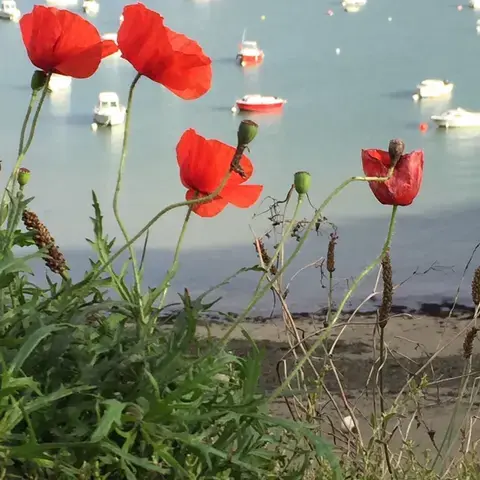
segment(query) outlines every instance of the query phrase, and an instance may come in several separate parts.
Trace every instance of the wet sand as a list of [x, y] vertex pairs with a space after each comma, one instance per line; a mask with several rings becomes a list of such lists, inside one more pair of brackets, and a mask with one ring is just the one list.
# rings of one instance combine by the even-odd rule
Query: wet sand
[[[450, 420], [466, 362], [463, 351], [463, 345], [466, 333], [474, 325], [471, 308], [460, 308], [450, 317], [448, 309], [439, 307], [434, 310], [440, 315], [400, 313], [391, 317], [385, 329], [385, 342], [388, 347], [387, 359], [383, 367], [385, 400], [388, 407], [398, 395], [409, 379], [414, 378], [419, 383], [425, 374], [430, 384], [416, 402], [412, 402], [406, 394], [402, 394], [401, 414], [406, 418], [401, 422], [403, 431], [413, 416], [410, 436], [422, 451], [426, 448], [434, 451], [439, 445]], [[328, 360], [324, 352], [330, 350], [335, 340], [336, 344], [330, 357], [336, 367], [348, 404], [353, 410], [358, 420], [361, 433], [367, 441], [371, 433], [369, 422], [373, 409], [372, 395], [375, 390], [375, 375], [371, 375], [374, 360], [378, 357], [378, 332], [374, 335], [376, 319], [374, 312], [355, 316], [347, 322], [349, 316], [345, 315], [332, 329], [329, 337], [316, 352], [313, 362], [316, 369], [321, 372]], [[240, 357], [247, 354], [253, 348], [240, 329], [246, 330], [264, 354], [260, 387], [264, 392], [272, 392], [279, 384], [284, 358], [290, 370], [293, 362], [291, 349], [282, 318], [258, 318], [241, 325], [233, 334], [228, 348]], [[322, 317], [308, 314], [293, 315], [297, 329], [307, 340], [310, 347], [324, 330]], [[338, 411], [326, 395], [322, 392], [316, 405], [316, 417], [329, 420], [330, 427], [326, 433], [332, 440], [339, 436], [336, 430], [340, 423]], [[325, 373], [323, 381], [339, 408], [342, 416], [350, 414], [343, 401], [337, 378], [330, 369]], [[464, 415], [470, 409], [469, 417], [477, 415], [480, 404], [480, 395], [472, 395], [470, 388], [458, 411]], [[229, 326], [225, 324], [208, 322], [208, 326], [199, 326], [199, 334], [221, 337]], [[480, 376], [480, 340], [474, 340], [471, 368], [472, 377]], [[291, 414], [284, 399], [280, 398], [272, 404], [272, 413], [291, 418]], [[305, 381], [311, 391], [317, 390], [314, 385], [316, 376], [308, 365], [305, 369]], [[473, 417], [472, 442], [480, 438], [480, 425]], [[460, 432], [458, 423], [455, 430], [459, 438], [458, 446], [467, 432]], [[414, 375], [434, 355], [434, 360], [418, 375]], [[398, 429], [392, 444], [402, 441]]]

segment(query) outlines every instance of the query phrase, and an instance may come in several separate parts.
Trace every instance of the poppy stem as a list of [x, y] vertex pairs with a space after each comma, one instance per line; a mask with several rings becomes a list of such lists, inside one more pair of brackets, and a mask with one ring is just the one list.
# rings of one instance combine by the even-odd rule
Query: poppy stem
[[38, 90], [32, 90], [32, 92], [29, 103], [20, 134], [19, 147], [16, 162], [8, 180], [7, 184], [4, 190], [0, 204], [0, 223], [1, 225], [6, 218], [5, 212], [7, 191], [13, 190], [11, 192], [13, 195], [14, 182], [17, 177], [19, 168], [21, 167], [22, 162], [32, 143], [39, 117], [48, 89], [48, 85], [51, 74], [47, 74], [46, 81], [32, 121], [28, 138], [25, 145], [25, 137], [29, 120], [36, 100], [37, 98]]
[[306, 226], [304, 234], [298, 242], [296, 247], [293, 252], [283, 265], [264, 287], [261, 290], [262, 277], [258, 283], [255, 291], [249, 303], [241, 315], [238, 316], [227, 331], [222, 338], [222, 342], [226, 343], [229, 337], [239, 324], [244, 321], [246, 317], [260, 299], [268, 292], [278, 279], [287, 269], [298, 254], [305, 243], [311, 231], [315, 230], [316, 224], [323, 216], [323, 212], [327, 205], [340, 193], [348, 186], [352, 183], [357, 181], [376, 182], [383, 182], [388, 181], [393, 175], [394, 169], [393, 167], [388, 170], [387, 176], [383, 177], [375, 177], [355, 176], [347, 179], [334, 189], [317, 210], [310, 223]]
[[272, 394], [269, 398], [270, 403], [281, 395], [285, 388], [298, 373], [305, 363], [309, 360], [316, 350], [325, 340], [329, 335], [332, 328], [338, 320], [347, 302], [351, 296], [363, 279], [366, 276], [378, 265], [380, 264], [385, 254], [387, 253], [390, 246], [394, 231], [396, 216], [398, 207], [395, 205], [392, 209], [387, 235], [382, 249], [380, 255], [369, 265], [361, 272], [353, 282], [351, 286], [344, 296], [339, 306], [335, 315], [330, 324], [313, 344], [304, 357], [301, 358], [284, 381]]
[[122, 148], [116, 186], [113, 199], [113, 211], [118, 225], [127, 243], [131, 261], [134, 279], [134, 286], [138, 304], [140, 319], [145, 324], [145, 318], [141, 288], [140, 276], [135, 253], [133, 245], [130, 241], [128, 233], [122, 220], [119, 212], [118, 203], [123, 178], [123, 174], [126, 161], [131, 113], [134, 89], [142, 75], [137, 73], [130, 86], [128, 96]]

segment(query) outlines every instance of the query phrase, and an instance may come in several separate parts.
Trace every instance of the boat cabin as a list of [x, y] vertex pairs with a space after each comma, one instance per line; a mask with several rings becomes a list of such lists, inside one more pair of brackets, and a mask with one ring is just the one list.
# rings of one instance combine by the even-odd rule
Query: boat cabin
[[118, 95], [114, 92], [103, 92], [99, 94], [98, 101], [98, 108], [101, 109], [119, 109], [120, 105], [119, 103], [119, 99]]
[[2, 0], [1, 3], [0, 9], [5, 12], [8, 13], [15, 12], [17, 9], [16, 1], [14, 0]]

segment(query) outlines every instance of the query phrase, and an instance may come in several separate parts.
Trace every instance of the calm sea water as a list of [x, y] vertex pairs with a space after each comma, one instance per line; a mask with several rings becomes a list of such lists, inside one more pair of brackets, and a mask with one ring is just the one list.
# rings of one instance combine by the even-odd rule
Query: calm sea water
[[[480, 110], [479, 83], [480, 38], [474, 29], [478, 14], [466, 7], [459, 13], [453, 0], [371, 0], [360, 13], [346, 14], [338, 2], [307, 0], [297, 3], [268, 0], [213, 0], [208, 3], [189, 0], [145, 0], [145, 4], [165, 15], [167, 25], [198, 40], [214, 61], [213, 89], [201, 100], [185, 103], [148, 79], [142, 79], [135, 93], [132, 130], [121, 207], [123, 217], [132, 235], [165, 205], [182, 199], [185, 192], [179, 181], [174, 146], [186, 128], [193, 127], [203, 135], [234, 143], [239, 118], [229, 112], [236, 98], [250, 92], [283, 96], [289, 101], [282, 116], [255, 117], [262, 128], [250, 152], [256, 171], [253, 181], [265, 184], [265, 195], [284, 197], [296, 170], [309, 170], [315, 180], [311, 200], [317, 204], [345, 177], [361, 173], [360, 148], [385, 148], [392, 137], [403, 138], [408, 150], [425, 149], [425, 178], [421, 194], [411, 207], [400, 209], [397, 229], [392, 248], [395, 280], [401, 282], [415, 271], [424, 272], [436, 261], [436, 269], [415, 277], [397, 290], [397, 303], [413, 304], [453, 297], [466, 261], [480, 236], [479, 220], [480, 180], [480, 131], [438, 131], [432, 126], [425, 135], [417, 127], [434, 113], [456, 106]], [[32, 205], [50, 229], [74, 268], [74, 276], [82, 273], [89, 251], [84, 238], [91, 236], [91, 189], [96, 191], [103, 206], [106, 230], [120, 237], [111, 209], [123, 129], [91, 132], [92, 111], [99, 91], [114, 90], [125, 100], [134, 71], [125, 60], [106, 58], [95, 77], [73, 83], [71, 94], [50, 96], [44, 109], [36, 138], [24, 164], [34, 172], [28, 192], [36, 197]], [[197, 293], [220, 281], [239, 267], [256, 263], [249, 223], [253, 212], [231, 208], [215, 219], [193, 219], [185, 242], [185, 250], [171, 296], [186, 286]], [[380, 249], [387, 227], [389, 208], [378, 204], [365, 184], [349, 187], [325, 212], [339, 227], [337, 297], [341, 296], [348, 278], [356, 275]], [[0, 137], [4, 173], [13, 165], [20, 127], [29, 96], [29, 82], [33, 69], [26, 55], [17, 24], [0, 23], [1, 100]], [[151, 232], [146, 282], [152, 285], [160, 280], [169, 266], [184, 212], [178, 210], [166, 216]], [[298, 275], [290, 288], [292, 308], [313, 311], [326, 301], [318, 269], [308, 269]], [[457, 84], [450, 101], [413, 102], [410, 95], [419, 80], [430, 78], [447, 78]], [[245, 27], [249, 38], [258, 41], [266, 53], [265, 63], [257, 69], [241, 70], [233, 61]], [[255, 275], [246, 275], [220, 290], [223, 308], [239, 310], [255, 285]], [[90, 19], [102, 33], [117, 31], [123, 0], [102, 1], [99, 15]], [[328, 237], [312, 237], [290, 273], [325, 254]], [[263, 231], [268, 223], [265, 218], [251, 222], [257, 234]], [[21, 12], [29, 12], [34, 2], [19, 0]], [[372, 277], [359, 289], [359, 295], [367, 294], [373, 281]], [[462, 291], [461, 300], [469, 300], [469, 277]], [[266, 298], [257, 311], [269, 310], [270, 298]], [[325, 15], [332, 8], [334, 16]], [[306, 206], [303, 215], [311, 214]]]

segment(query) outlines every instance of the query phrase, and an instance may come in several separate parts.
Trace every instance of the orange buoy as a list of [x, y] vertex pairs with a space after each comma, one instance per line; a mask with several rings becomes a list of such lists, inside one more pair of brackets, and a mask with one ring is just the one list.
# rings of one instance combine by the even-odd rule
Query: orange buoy
[[427, 123], [421, 123], [419, 126], [419, 130], [423, 133], [427, 131], [429, 127]]

